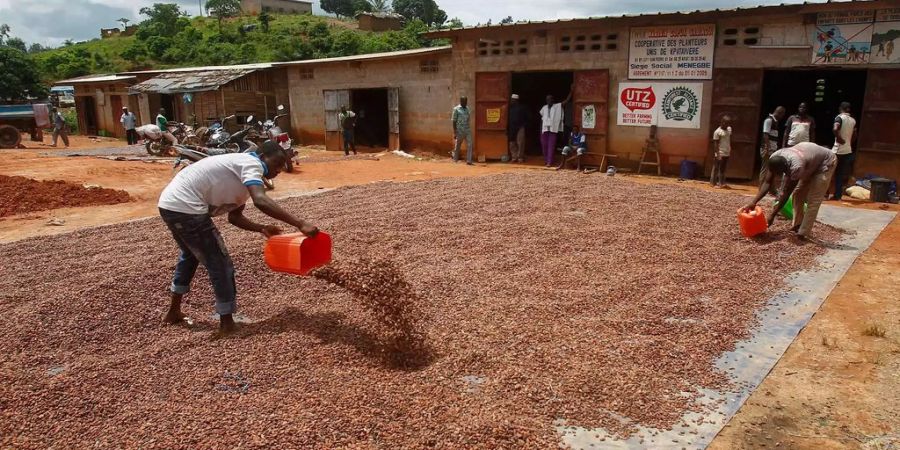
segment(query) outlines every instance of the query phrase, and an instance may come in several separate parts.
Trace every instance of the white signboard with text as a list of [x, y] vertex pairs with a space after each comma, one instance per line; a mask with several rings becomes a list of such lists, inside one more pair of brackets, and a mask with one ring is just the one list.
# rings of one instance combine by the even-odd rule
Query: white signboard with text
[[700, 129], [700, 125], [703, 87], [703, 83], [637, 82], [619, 83], [617, 117], [617, 125], [628, 126], [642, 126], [647, 127], [654, 125], [663, 128], [681, 128]]
[[699, 24], [695, 25], [679, 25], [652, 27], [633, 27], [630, 32], [629, 79], [712, 79], [712, 74], [715, 44], [715, 24]]

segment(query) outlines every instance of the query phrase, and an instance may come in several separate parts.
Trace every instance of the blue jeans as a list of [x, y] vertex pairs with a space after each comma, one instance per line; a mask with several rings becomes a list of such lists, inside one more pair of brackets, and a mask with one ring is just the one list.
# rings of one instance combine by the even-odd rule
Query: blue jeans
[[171, 288], [172, 293], [183, 294], [189, 292], [191, 283], [199, 263], [203, 264], [207, 271], [215, 296], [215, 312], [221, 315], [234, 313], [236, 309], [236, 290], [233, 264], [218, 230], [208, 214], [186, 214], [159, 208], [160, 215], [170, 230], [181, 252], [175, 270]]
[[468, 163], [473, 163], [472, 131], [468, 129], [457, 129], [455, 137], [455, 144], [453, 154], [452, 156], [454, 161], [458, 161], [460, 157], [461, 147], [462, 143], [466, 142], [467, 159], [466, 157]]
[[342, 132], [343, 144], [343, 148], [345, 155], [349, 155], [349, 151], [352, 147], [353, 152], [356, 153], [355, 146], [355, 137], [353, 129], [344, 129]]

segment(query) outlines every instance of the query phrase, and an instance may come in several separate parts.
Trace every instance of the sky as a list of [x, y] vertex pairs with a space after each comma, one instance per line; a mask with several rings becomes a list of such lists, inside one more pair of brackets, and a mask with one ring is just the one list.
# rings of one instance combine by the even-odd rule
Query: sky
[[[58, 45], [67, 39], [81, 41], [99, 37], [99, 28], [111, 28], [119, 25], [116, 20], [123, 17], [136, 21], [140, 21], [139, 10], [156, 2], [177, 3], [192, 15], [196, 15], [200, 12], [199, 0], [0, 0], [0, 23], [7, 23], [11, 28], [11, 35], [24, 39], [29, 45], [36, 42], [45, 45]], [[515, 20], [543, 20], [632, 13], [724, 8], [765, 4], [780, 4], [786, 0], [619, 0], [503, 0], [488, 2], [481, 0], [437, 0], [440, 7], [444, 9], [450, 18], [459, 17], [467, 26], [486, 22], [490, 19], [495, 23], [510, 14]], [[314, 0], [315, 4], [314, 11], [318, 14], [323, 13], [318, 7], [318, 0]]]

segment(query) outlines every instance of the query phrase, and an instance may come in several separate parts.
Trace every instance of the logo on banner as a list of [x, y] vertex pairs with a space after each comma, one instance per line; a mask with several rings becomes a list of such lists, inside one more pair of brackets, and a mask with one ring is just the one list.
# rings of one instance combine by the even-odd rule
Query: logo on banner
[[697, 95], [691, 89], [681, 86], [676, 86], [668, 91], [663, 98], [661, 109], [666, 119], [678, 121], [692, 121], [699, 110], [699, 103]]
[[654, 107], [656, 101], [655, 94], [652, 88], [648, 86], [645, 88], [627, 88], [622, 91], [620, 100], [625, 107], [632, 111], [639, 110], [648, 110]]

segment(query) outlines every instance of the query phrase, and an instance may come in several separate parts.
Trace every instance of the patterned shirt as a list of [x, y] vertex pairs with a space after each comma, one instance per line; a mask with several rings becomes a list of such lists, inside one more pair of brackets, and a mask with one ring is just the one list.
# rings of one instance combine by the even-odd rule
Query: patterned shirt
[[470, 118], [470, 111], [468, 107], [464, 107], [458, 104], [453, 110], [451, 120], [455, 125], [457, 132], [467, 132], [470, 130], [470, 126], [469, 122]]

